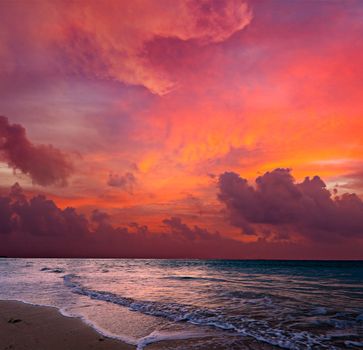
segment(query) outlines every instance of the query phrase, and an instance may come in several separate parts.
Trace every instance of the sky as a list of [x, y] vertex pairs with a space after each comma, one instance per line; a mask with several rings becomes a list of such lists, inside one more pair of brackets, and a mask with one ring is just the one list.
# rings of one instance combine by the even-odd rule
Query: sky
[[8, 256], [206, 258], [263, 259], [363, 259], [363, 3], [359, 0], [184, 0], [86, 1], [4, 0], [0, 5], [0, 255]]

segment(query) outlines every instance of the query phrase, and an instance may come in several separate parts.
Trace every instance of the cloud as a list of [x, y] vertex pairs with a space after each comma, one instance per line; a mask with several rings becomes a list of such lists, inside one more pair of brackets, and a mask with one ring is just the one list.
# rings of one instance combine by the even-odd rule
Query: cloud
[[1, 227], [0, 234], [7, 234], [11, 232], [13, 230], [14, 226], [14, 222], [12, 218], [12, 209], [10, 205], [10, 199], [5, 197], [0, 197], [0, 219]]
[[330, 237], [330, 239], [339, 238], [363, 238], [363, 201], [355, 194], [345, 193], [339, 196], [334, 196], [326, 187], [325, 183], [317, 175], [312, 178], [306, 177], [303, 182], [297, 183], [292, 176], [290, 170], [278, 168], [257, 178], [254, 187], [248, 184], [247, 180], [242, 178], [234, 172], [226, 172], [220, 175], [218, 183], [219, 192], [218, 199], [225, 204], [228, 217], [232, 225], [240, 227], [245, 234], [258, 235], [257, 227], [261, 225], [283, 231], [295, 232], [314, 240]]
[[64, 185], [67, 183], [67, 179], [73, 171], [73, 167], [68, 157], [61, 151], [51, 145], [33, 144], [27, 137], [25, 128], [18, 124], [10, 124], [6, 117], [0, 116], [0, 159], [8, 164], [8, 166], [15, 170], [19, 170], [23, 173], [29, 175], [34, 183], [44, 186], [57, 184]]
[[98, 223], [100, 225], [104, 224], [108, 224], [110, 217], [108, 214], [97, 209], [94, 209], [91, 216], [91, 221]]
[[58, 208], [54, 202], [41, 195], [34, 196], [28, 201], [24, 195], [21, 188], [17, 183], [12, 186], [9, 197], [0, 197], [2, 202], [6, 202], [7, 206], [6, 211], [3, 215], [0, 227], [9, 227], [9, 222], [11, 230], [3, 231], [3, 233], [18, 232], [27, 233], [36, 236], [41, 236], [76, 237], [84, 234], [88, 232], [88, 220], [82, 215], [78, 214], [74, 208], [69, 208], [63, 209]]
[[[54, 202], [41, 195], [34, 196], [28, 199], [18, 183], [12, 186], [8, 195], [0, 196], [0, 233], [2, 237], [2, 245], [0, 249], [0, 255], [6, 255], [10, 253], [16, 255], [43, 256], [131, 256], [178, 256], [196, 254], [197, 247], [209, 241], [230, 241], [226, 238], [222, 238], [218, 233], [210, 233], [206, 230], [196, 226], [192, 228], [185, 224], [178, 218], [165, 219], [163, 223], [168, 230], [155, 233], [149, 231], [147, 226], [133, 223], [126, 227], [118, 227], [111, 225], [109, 214], [97, 209], [92, 212], [89, 219], [72, 208], [68, 207], [64, 209], [59, 208]], [[196, 242], [196, 247], [191, 247]]]
[[[13, 59], [17, 52], [13, 46], [25, 47], [30, 53], [35, 65], [41, 63], [40, 69], [44, 66], [44, 53], [52, 58], [45, 62], [53, 67], [53, 71], [76, 75], [122, 82], [127, 84], [142, 85], [154, 93], [162, 95], [174, 88], [176, 82], [170, 77], [151, 63], [144, 54], [144, 46], [155, 38], [172, 38], [181, 41], [194, 41], [196, 45], [205, 45], [222, 42], [249, 24], [252, 18], [251, 12], [246, 3], [239, 0], [205, 0], [201, 1], [179, 0], [172, 1], [164, 0], [151, 2], [143, 0], [124, 2], [113, 0], [107, 2], [107, 6], [102, 2], [94, 0], [83, 4], [76, 2], [35, 3], [31, 11], [24, 11], [22, 4], [7, 4], [6, 9], [7, 16], [0, 31], [8, 35], [11, 31], [17, 42], [9, 44], [6, 40], [0, 48], [0, 55], [7, 64], [4, 69], [15, 70], [17, 64]], [[22, 26], [15, 31], [11, 27], [12, 19], [22, 21]], [[33, 53], [38, 51], [41, 45], [43, 55], [39, 57]]]
[[117, 187], [126, 191], [127, 192], [132, 193], [135, 185], [136, 185], [137, 181], [135, 176], [131, 172], [127, 172], [123, 175], [113, 174], [109, 174], [107, 185], [113, 187]]
[[163, 220], [163, 222], [171, 231], [176, 237], [193, 241], [198, 240], [220, 239], [221, 237], [218, 232], [212, 233], [205, 229], [195, 226], [192, 228], [182, 222], [180, 218], [176, 217], [170, 217], [172, 218]]
[[148, 227], [135, 222], [126, 227], [119, 227], [111, 225], [109, 215], [99, 210], [94, 210], [89, 219], [72, 208], [61, 209], [52, 201], [43, 196], [35, 196], [28, 198], [19, 185], [15, 184], [7, 195], [0, 196], [0, 233], [1, 237], [0, 256], [25, 257], [130, 257], [179, 258], [228, 258], [232, 259], [251, 258], [302, 258], [306, 259], [327, 258], [362, 258], [362, 242], [352, 239], [347, 239], [341, 244], [328, 244], [319, 241], [307, 244], [298, 244], [288, 241], [280, 242], [261, 239], [248, 243], [224, 236], [217, 232], [211, 232], [198, 226], [191, 227], [177, 217], [173, 217], [163, 220], [163, 228], [157, 232], [150, 231]]
[[356, 192], [362, 193], [363, 187], [363, 173], [362, 166], [360, 163], [360, 168], [358, 169], [354, 169], [353, 171], [343, 175], [334, 177], [333, 180], [337, 181], [337, 189], [341, 188], [351, 190], [358, 191]]
[[[64, 40], [59, 46], [66, 49], [62, 52], [70, 53], [73, 60], [75, 70], [88, 67], [91, 74], [132, 84], [139, 84], [144, 86], [154, 93], [161, 95], [165, 94], [174, 89], [178, 82], [150, 61], [145, 49], [148, 43], [159, 38], [172, 38], [180, 42], [193, 41], [198, 45], [222, 42], [230, 37], [234, 33], [248, 25], [252, 17], [247, 4], [238, 0], [205, 0], [198, 2], [186, 0], [151, 2], [139, 0], [131, 3], [110, 2], [107, 7], [113, 11], [104, 12], [104, 5], [96, 1], [90, 3], [86, 10], [78, 5], [74, 6], [72, 16], [68, 16], [64, 28], [66, 28]], [[88, 53], [90, 48], [98, 54], [90, 57]]]

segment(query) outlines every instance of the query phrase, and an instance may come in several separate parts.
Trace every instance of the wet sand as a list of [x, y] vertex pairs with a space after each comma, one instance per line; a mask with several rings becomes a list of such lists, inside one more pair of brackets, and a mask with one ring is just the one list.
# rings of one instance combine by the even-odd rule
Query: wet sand
[[54, 308], [49, 307], [35, 306], [14, 301], [0, 301], [0, 350], [70, 350], [81, 350], [85, 349], [100, 350], [130, 350], [136, 348], [120, 341], [104, 337], [79, 319], [75, 318], [66, 317], [62, 315]]
[[[0, 350], [95, 350], [135, 350], [137, 346], [133, 346], [114, 339], [105, 337], [81, 320], [77, 318], [63, 316], [56, 308], [40, 306], [36, 306], [16, 301], [0, 301]], [[278, 348], [260, 343], [253, 339], [242, 337], [230, 337], [230, 343], [226, 342], [225, 346], [221, 346], [220, 342], [216, 342], [217, 337], [210, 336], [197, 339], [192, 339], [161, 341], [153, 344], [149, 344], [145, 349], [156, 350], [180, 349], [211, 350], [273, 350]]]

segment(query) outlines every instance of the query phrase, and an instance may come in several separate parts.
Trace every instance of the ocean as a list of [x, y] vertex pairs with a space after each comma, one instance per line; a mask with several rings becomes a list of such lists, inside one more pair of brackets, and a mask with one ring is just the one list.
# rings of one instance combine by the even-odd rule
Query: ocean
[[105, 335], [117, 338], [134, 345], [139, 349], [152, 349], [157, 344], [159, 349], [311, 349], [361, 349], [363, 345], [363, 261], [309, 261], [191, 260], [123, 259], [0, 259], [0, 300], [17, 300], [38, 305], [46, 305], [58, 308], [62, 314], [72, 317], [79, 317]]

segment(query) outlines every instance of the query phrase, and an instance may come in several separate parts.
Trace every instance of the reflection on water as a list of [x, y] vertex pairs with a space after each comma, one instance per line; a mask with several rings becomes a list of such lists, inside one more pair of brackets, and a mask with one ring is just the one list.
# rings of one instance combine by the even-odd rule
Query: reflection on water
[[56, 306], [68, 314], [81, 316], [105, 332], [122, 338], [141, 347], [158, 340], [164, 339], [163, 346], [185, 348], [186, 343], [194, 339], [188, 346], [196, 349], [207, 348], [226, 348], [241, 349], [250, 344], [251, 348], [273, 346], [289, 349], [323, 349], [358, 348], [363, 345], [363, 262], [318, 262], [167, 260], [97, 259], [1, 259], [0, 264], [0, 299], [17, 299], [40, 304]]

